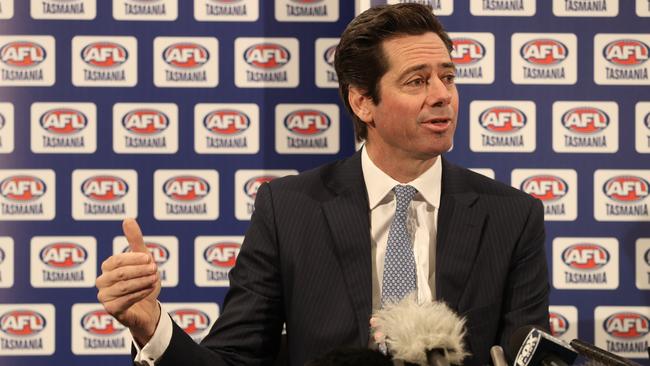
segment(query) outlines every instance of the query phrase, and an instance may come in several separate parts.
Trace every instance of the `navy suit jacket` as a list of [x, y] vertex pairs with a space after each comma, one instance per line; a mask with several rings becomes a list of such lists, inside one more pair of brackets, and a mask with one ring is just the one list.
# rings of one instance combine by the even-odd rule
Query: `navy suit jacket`
[[[175, 325], [171, 342], [159, 365], [272, 365], [278, 351], [282, 326], [286, 323], [289, 364], [300, 365], [337, 347], [367, 347], [369, 340], [369, 319], [372, 309], [371, 260], [369, 208], [359, 152], [351, 157], [295, 176], [277, 179], [260, 187], [250, 225], [236, 263], [230, 274], [230, 287], [220, 317], [199, 347]], [[435, 277], [436, 297], [467, 318], [467, 344], [472, 356], [465, 360], [465, 365], [481, 365], [489, 363], [489, 348], [496, 344], [507, 345], [511, 334], [522, 325], [534, 325], [548, 329], [548, 280], [544, 241], [543, 211], [541, 202], [515, 189], [452, 164], [443, 159], [441, 201], [438, 222]]]

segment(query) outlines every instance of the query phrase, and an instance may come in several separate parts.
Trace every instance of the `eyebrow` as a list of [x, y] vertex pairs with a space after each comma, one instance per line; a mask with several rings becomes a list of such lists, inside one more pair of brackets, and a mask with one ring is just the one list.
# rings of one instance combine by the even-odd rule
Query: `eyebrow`
[[[430, 65], [424, 64], [419, 64], [408, 68], [401, 73], [398, 79], [402, 80], [408, 75], [421, 70], [428, 69]], [[454, 72], [456, 69], [456, 65], [452, 62], [445, 62], [439, 65], [445, 69], [452, 69]]]

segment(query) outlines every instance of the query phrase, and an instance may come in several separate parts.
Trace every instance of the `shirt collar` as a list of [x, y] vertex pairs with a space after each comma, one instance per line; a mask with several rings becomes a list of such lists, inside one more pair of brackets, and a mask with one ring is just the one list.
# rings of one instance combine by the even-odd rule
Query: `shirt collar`
[[[402, 184], [392, 178], [375, 165], [369, 156], [364, 145], [362, 151], [361, 163], [364, 180], [368, 194], [368, 198], [369, 206], [371, 210], [381, 203], [384, 198], [390, 193], [395, 185]], [[442, 166], [440, 157], [438, 157], [433, 165], [413, 181], [406, 183], [412, 186], [418, 190], [418, 194], [415, 199], [421, 198], [434, 207], [438, 208], [440, 203], [441, 189]]]

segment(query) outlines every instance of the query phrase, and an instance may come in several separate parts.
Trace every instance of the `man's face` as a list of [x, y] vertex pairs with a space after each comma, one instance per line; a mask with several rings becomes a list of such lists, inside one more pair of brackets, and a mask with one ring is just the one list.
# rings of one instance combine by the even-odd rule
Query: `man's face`
[[396, 37], [383, 42], [383, 51], [388, 61], [388, 70], [379, 81], [380, 100], [378, 104], [367, 102], [369, 113], [363, 120], [368, 124], [368, 150], [372, 157], [400, 162], [431, 160], [451, 148], [457, 120], [458, 104], [458, 94], [454, 81], [455, 69], [446, 46], [437, 34], [430, 32], [422, 35]]

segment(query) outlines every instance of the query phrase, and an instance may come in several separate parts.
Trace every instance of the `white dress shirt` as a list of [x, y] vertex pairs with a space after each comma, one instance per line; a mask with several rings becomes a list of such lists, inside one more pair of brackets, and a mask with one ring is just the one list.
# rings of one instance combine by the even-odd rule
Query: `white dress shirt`
[[[440, 202], [442, 168], [441, 159], [437, 158], [435, 163], [415, 180], [407, 183], [418, 190], [409, 207], [407, 219], [407, 227], [412, 238], [417, 276], [417, 296], [419, 304], [430, 301], [435, 297], [434, 275], [437, 221]], [[373, 163], [364, 147], [361, 153], [361, 165], [368, 196], [370, 218], [372, 267], [373, 299], [373, 308], [377, 309], [380, 303], [381, 283], [378, 279], [383, 278], [383, 270], [389, 230], [395, 211], [396, 202], [392, 187], [403, 183], [398, 182], [385, 173]], [[152, 366], [163, 354], [170, 342], [173, 330], [170, 316], [162, 314], [153, 336], [147, 344], [141, 348], [134, 342], [137, 353], [134, 361], [138, 364]]]
[[368, 195], [370, 218], [372, 264], [373, 300], [373, 308], [378, 309], [380, 302], [384, 263], [390, 226], [395, 212], [396, 202], [393, 187], [400, 184], [412, 186], [418, 190], [410, 204], [407, 215], [407, 227], [412, 240], [416, 267], [417, 283], [417, 298], [419, 303], [430, 302], [435, 296], [435, 255], [438, 211], [440, 204], [442, 168], [441, 159], [437, 158], [435, 163], [415, 180], [405, 183], [401, 183], [393, 179], [374, 164], [364, 146], [361, 159], [363, 175]]

